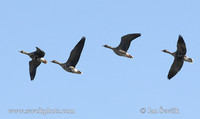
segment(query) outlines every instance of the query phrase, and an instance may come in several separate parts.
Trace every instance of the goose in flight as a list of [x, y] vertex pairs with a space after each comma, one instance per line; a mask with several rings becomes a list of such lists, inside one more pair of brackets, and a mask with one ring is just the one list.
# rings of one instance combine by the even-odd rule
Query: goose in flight
[[36, 46], [36, 51], [34, 52], [28, 53], [22, 50], [18, 52], [28, 55], [31, 59], [33, 60], [29, 61], [29, 69], [31, 81], [33, 81], [36, 74], [36, 70], [37, 68], [41, 63], [42, 62], [46, 64], [47, 62], [43, 57], [45, 56], [45, 52], [40, 49], [37, 47]]
[[66, 63], [61, 63], [55, 60], [54, 60], [50, 62], [55, 63], [59, 65], [65, 70], [68, 72], [79, 74], [83, 73], [75, 68], [75, 67], [79, 60], [82, 50], [84, 46], [85, 40], [87, 38], [83, 37], [82, 38], [77, 44], [71, 52], [69, 57]]
[[121, 41], [119, 45], [120, 46], [114, 47], [113, 47], [106, 45], [102, 45], [105, 47], [113, 50], [117, 55], [126, 57], [130, 58], [134, 58], [129, 54], [127, 53], [127, 49], [128, 50], [132, 40], [136, 39], [136, 38], [141, 36], [141, 34], [139, 33], [135, 33], [137, 34], [128, 34], [124, 36], [121, 37]]
[[172, 52], [174, 53], [168, 51], [164, 49], [163, 51], [162, 49], [163, 52], [168, 53], [174, 57], [174, 61], [170, 69], [168, 74], [168, 78], [169, 80], [177, 74], [181, 69], [183, 65], [184, 61], [192, 63], [193, 61], [193, 59], [186, 56], [186, 50], [187, 52], [186, 47], [186, 45], [184, 41], [182, 36], [180, 34], [178, 40], [177, 44], [177, 48], [176, 52]]

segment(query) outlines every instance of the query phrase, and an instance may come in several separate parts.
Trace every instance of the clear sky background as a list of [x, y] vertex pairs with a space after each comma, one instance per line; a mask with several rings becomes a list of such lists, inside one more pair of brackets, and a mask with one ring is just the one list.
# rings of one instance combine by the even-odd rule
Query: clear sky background
[[[0, 92], [1, 96], [0, 107], [0, 115], [2, 119], [59, 119], [63, 118], [68, 119], [157, 119], [180, 119], [199, 118], [200, 99], [199, 95], [200, 85], [199, 75], [200, 69], [199, 39], [200, 23], [200, 1], [198, 0], [95, 0], [10, 0], [0, 1], [0, 33], [1, 69]], [[173, 78], [169, 82], [167, 75], [173, 61], [173, 57], [168, 54], [161, 52], [162, 48], [171, 51], [175, 51], [179, 33], [183, 36], [187, 47], [187, 55], [195, 60], [193, 64], [185, 62], [180, 72]], [[80, 59], [76, 67], [84, 73], [80, 75], [69, 73], [65, 71], [58, 65], [51, 63], [50, 61], [54, 59], [61, 62], [66, 62], [71, 51], [81, 38], [82, 36], [86, 37], [85, 45]], [[38, 67], [36, 76], [34, 81], [30, 81], [28, 61], [30, 61], [29, 57], [18, 52], [20, 49], [29, 52], [35, 51], [36, 46], [47, 52], [44, 58], [49, 62], [47, 64], [42, 64]], [[130, 33], [141, 33], [141, 36], [133, 41], [128, 51], [134, 58], [130, 59], [118, 56], [112, 51], [101, 46], [107, 44], [111, 46], [118, 46], [122, 36]], [[7, 109], [71, 109], [75, 110], [75, 114], [46, 114], [46, 115], [34, 113], [29, 114], [17, 113], [9, 113]], [[148, 113], [148, 109], [159, 109], [161, 105], [164, 109], [179, 108], [179, 114], [154, 114]], [[147, 112], [143, 114], [139, 110], [144, 107]]]

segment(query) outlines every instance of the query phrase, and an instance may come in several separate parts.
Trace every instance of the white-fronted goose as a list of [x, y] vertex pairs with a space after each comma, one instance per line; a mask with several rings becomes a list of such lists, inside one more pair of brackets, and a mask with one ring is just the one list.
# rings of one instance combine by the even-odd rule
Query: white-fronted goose
[[186, 47], [186, 46], [182, 36], [180, 34], [178, 40], [177, 44], [177, 48], [176, 52], [174, 52], [172, 53], [164, 49], [163, 51], [162, 49], [163, 52], [171, 54], [174, 58], [174, 61], [170, 69], [168, 74], [168, 78], [169, 80], [177, 74], [181, 69], [183, 65], [184, 61], [186, 61], [192, 63], [193, 61], [193, 59], [186, 56], [186, 50], [187, 52]]
[[58, 64], [65, 70], [68, 72], [79, 74], [83, 73], [75, 68], [75, 67], [79, 60], [82, 50], [84, 46], [85, 41], [85, 37], [82, 37], [82, 38], [77, 44], [71, 52], [69, 57], [66, 63], [59, 63], [59, 62], [55, 60], [51, 61], [52, 62]]
[[46, 64], [47, 62], [43, 57], [45, 56], [45, 52], [40, 49], [37, 47], [36, 46], [36, 51], [34, 52], [29, 53], [22, 51], [24, 50], [19, 51], [19, 52], [27, 55], [33, 60], [29, 61], [29, 69], [31, 81], [35, 79], [34, 78], [36, 73], [37, 66], [38, 67], [41, 63], [42, 62]]
[[105, 47], [113, 50], [117, 55], [126, 57], [130, 58], [134, 58], [129, 54], [127, 53], [127, 49], [128, 50], [131, 43], [131, 41], [140, 36], [142, 35], [140, 33], [136, 33], [134, 34], [129, 34], [122, 37], [121, 36], [121, 41], [118, 47], [114, 47], [116, 48], [106, 45], [102, 45]]

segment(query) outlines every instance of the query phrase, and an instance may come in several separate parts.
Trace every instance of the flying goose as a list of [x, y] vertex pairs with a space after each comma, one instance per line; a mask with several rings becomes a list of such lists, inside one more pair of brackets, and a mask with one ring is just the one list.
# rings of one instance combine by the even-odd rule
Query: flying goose
[[184, 61], [192, 63], [193, 61], [193, 59], [186, 56], [186, 46], [182, 36], [180, 34], [178, 40], [177, 44], [177, 48], [176, 52], [174, 52], [172, 53], [164, 49], [163, 51], [162, 49], [163, 52], [168, 53], [174, 57], [174, 61], [170, 69], [168, 74], [168, 78], [169, 80], [177, 74], [181, 69], [183, 65]]
[[118, 47], [114, 47], [116, 48], [106, 45], [102, 45], [105, 47], [113, 50], [117, 55], [126, 57], [130, 58], [134, 58], [129, 54], [127, 53], [127, 49], [128, 50], [131, 43], [131, 41], [140, 36], [142, 35], [139, 33], [135, 33], [137, 34], [128, 34], [124, 36], [121, 37], [121, 41]]
[[45, 63], [46, 65], [47, 61], [43, 58], [45, 56], [45, 52], [40, 49], [37, 47], [36, 46], [36, 51], [34, 52], [29, 53], [22, 51], [24, 50], [19, 51], [19, 52], [27, 55], [33, 60], [29, 61], [29, 69], [31, 81], [33, 81], [35, 76], [37, 67], [41, 64], [41, 62]]
[[85, 40], [87, 38], [83, 37], [82, 38], [77, 44], [71, 52], [69, 57], [66, 63], [61, 63], [55, 60], [51, 61], [53, 63], [59, 64], [62, 68], [68, 72], [79, 74], [83, 73], [75, 68], [75, 67], [79, 60], [82, 50], [84, 46]]

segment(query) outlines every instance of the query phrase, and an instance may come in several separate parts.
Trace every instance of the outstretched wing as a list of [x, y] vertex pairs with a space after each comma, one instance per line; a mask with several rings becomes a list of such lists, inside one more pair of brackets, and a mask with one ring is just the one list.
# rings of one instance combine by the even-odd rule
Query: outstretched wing
[[39, 62], [36, 60], [31, 60], [29, 63], [29, 70], [31, 81], [35, 79], [34, 78], [36, 74], [37, 67], [42, 63], [40, 62]]
[[116, 48], [119, 49], [124, 50], [126, 53], [130, 45], [131, 41], [140, 36], [142, 35], [139, 33], [135, 33], [137, 34], [129, 34], [122, 37], [121, 36], [121, 41], [118, 47]]
[[79, 60], [82, 50], [84, 46], [85, 40], [87, 38], [83, 37], [82, 38], [77, 44], [72, 51], [71, 50], [70, 56], [67, 61], [66, 64], [72, 66], [74, 66], [75, 67]]
[[181, 69], [183, 65], [184, 61], [183, 59], [175, 58], [173, 63], [170, 69], [168, 74], [168, 78], [169, 80], [177, 74]]
[[36, 49], [35, 54], [38, 58], [44, 57], [45, 56], [45, 52], [39, 48], [37, 47], [36, 46], [37, 51]]
[[187, 51], [186, 49], [186, 45], [184, 41], [182, 36], [180, 34], [178, 39], [177, 46], [177, 51], [175, 51], [184, 55], [185, 55]]

